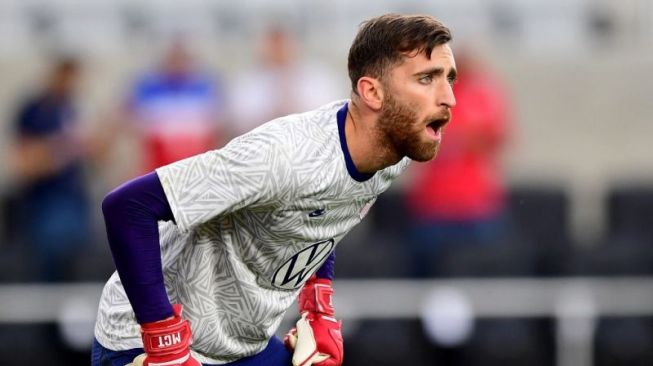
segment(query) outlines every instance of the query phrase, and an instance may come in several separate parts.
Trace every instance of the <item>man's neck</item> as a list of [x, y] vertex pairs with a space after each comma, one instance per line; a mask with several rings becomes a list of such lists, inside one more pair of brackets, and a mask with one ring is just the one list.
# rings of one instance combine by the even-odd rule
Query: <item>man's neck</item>
[[385, 140], [385, 137], [379, 130], [376, 123], [378, 116], [371, 111], [363, 110], [364, 107], [359, 107], [353, 99], [349, 104], [348, 111], [345, 122], [345, 135], [347, 146], [352, 160], [358, 171], [362, 173], [372, 173], [397, 163], [401, 158], [394, 153]]

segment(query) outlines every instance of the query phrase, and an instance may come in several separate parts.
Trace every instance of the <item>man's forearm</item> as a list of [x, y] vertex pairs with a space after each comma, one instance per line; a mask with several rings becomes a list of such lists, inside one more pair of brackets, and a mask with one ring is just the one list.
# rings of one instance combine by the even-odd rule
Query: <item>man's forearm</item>
[[139, 323], [151, 322], [167, 318], [174, 314], [165, 289], [162, 270], [158, 226], [158, 221], [173, 221], [173, 215], [160, 182], [156, 173], [152, 172], [121, 185], [106, 196], [102, 203], [102, 208], [110, 247], [119, 276]]

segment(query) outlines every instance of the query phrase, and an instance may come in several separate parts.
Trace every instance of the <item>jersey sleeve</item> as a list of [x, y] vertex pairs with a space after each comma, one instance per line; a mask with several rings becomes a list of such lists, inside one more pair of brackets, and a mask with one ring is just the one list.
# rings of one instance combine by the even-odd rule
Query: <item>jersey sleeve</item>
[[293, 178], [290, 160], [290, 150], [278, 133], [259, 132], [250, 133], [236, 138], [223, 148], [211, 151], [167, 165], [156, 170], [180, 231], [185, 232], [220, 215], [231, 213], [246, 207], [253, 208], [275, 205], [285, 201], [292, 195]]

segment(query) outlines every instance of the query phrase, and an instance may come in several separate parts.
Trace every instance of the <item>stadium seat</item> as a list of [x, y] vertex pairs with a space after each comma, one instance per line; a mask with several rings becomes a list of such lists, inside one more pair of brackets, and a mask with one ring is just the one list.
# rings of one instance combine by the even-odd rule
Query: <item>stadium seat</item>
[[32, 257], [28, 252], [27, 248], [13, 245], [8, 248], [3, 249], [2, 255], [0, 255], [0, 283], [19, 283], [32, 282], [36, 280], [38, 275], [37, 266]]
[[649, 186], [620, 186], [610, 189], [606, 197], [607, 228], [605, 237], [591, 247], [583, 248], [575, 260], [576, 273], [584, 275], [648, 275], [653, 274], [653, 226], [650, 221], [653, 216], [653, 184]]
[[626, 276], [649, 275], [653, 273], [653, 248], [641, 245], [640, 243], [630, 240], [603, 240], [596, 245], [592, 247], [580, 249], [574, 261], [574, 274], [586, 276]]
[[76, 257], [72, 261], [72, 275], [75, 281], [96, 281], [103, 282], [107, 280], [115, 270], [115, 265], [112, 258], [108, 244], [98, 246], [90, 246], [77, 253]]
[[594, 348], [595, 365], [600, 366], [619, 366], [623, 365], [636, 366], [653, 365], [653, 320], [649, 317], [644, 318], [640, 317], [618, 318], [611, 317], [600, 319], [595, 335]]
[[368, 219], [374, 228], [374, 232], [388, 236], [392, 236], [398, 238], [405, 238], [409, 225], [410, 216], [405, 205], [405, 200], [403, 193], [400, 189], [390, 189], [379, 196], [373, 207], [370, 211]]
[[570, 206], [568, 194], [563, 187], [552, 185], [547, 186], [527, 185], [514, 185], [509, 189], [508, 202], [508, 211], [512, 223], [513, 237], [518, 246], [531, 248], [534, 252], [536, 264], [536, 274], [546, 276], [566, 275], [570, 268], [570, 258], [574, 251], [569, 229], [569, 212]]
[[336, 251], [337, 255], [335, 269], [337, 278], [370, 278], [407, 277], [409, 273], [408, 260], [405, 252], [402, 248], [401, 239], [393, 235], [386, 235], [383, 231], [379, 231], [369, 223], [365, 223], [356, 227], [339, 243]]
[[0, 325], [0, 353], [2, 357], [1, 365], [57, 365], [62, 364], [59, 358], [60, 354], [53, 341], [57, 337], [56, 328], [53, 324], [33, 324], [4, 324]]
[[545, 366], [554, 365], [554, 339], [553, 324], [550, 320], [542, 319], [480, 319], [477, 323], [475, 332], [465, 352], [466, 358], [464, 366], [495, 366], [516, 365]]
[[407, 236], [408, 216], [404, 207], [403, 198], [399, 190], [389, 190], [378, 197], [368, 216], [344, 238], [337, 248], [336, 272], [338, 277], [363, 278], [396, 277], [405, 277], [409, 275], [408, 260], [404, 247]]
[[573, 250], [568, 228], [569, 200], [563, 188], [558, 186], [512, 185], [508, 191], [507, 214], [509, 222], [509, 233], [502, 239], [497, 242], [484, 245], [471, 245], [464, 243], [453, 245], [440, 254], [440, 258], [434, 258], [434, 268], [438, 268], [438, 275], [450, 277], [486, 277], [563, 275], [569, 273], [569, 259]]
[[434, 359], [427, 340], [423, 336], [421, 332], [421, 326], [417, 320], [406, 321], [406, 320], [390, 319], [386, 320], [362, 320], [356, 330], [345, 338], [345, 351], [344, 366], [395, 366], [400, 365], [423, 366], [440, 364]]
[[18, 217], [20, 216], [18, 199], [15, 191], [10, 190], [8, 191], [0, 192], [0, 247], [4, 248], [21, 245], [19, 244], [20, 239], [18, 236]]
[[653, 218], [653, 182], [649, 185], [633, 186], [621, 186], [611, 189], [607, 197], [607, 211], [609, 231], [609, 238], [618, 240], [622, 239], [640, 241], [647, 244], [653, 244], [653, 226], [650, 219]]
[[534, 276], [536, 272], [534, 252], [531, 248], [511, 242], [503, 242], [492, 245], [480, 245], [470, 246], [463, 245], [453, 246], [442, 252], [440, 258], [433, 258], [434, 271], [441, 276], [446, 277], [507, 277], [512, 276], [523, 277]]
[[549, 319], [526, 319], [512, 318], [490, 319], [484, 318], [476, 320], [471, 336], [466, 342], [459, 345], [446, 347], [429, 341], [423, 330], [421, 330], [421, 339], [413, 339], [414, 344], [418, 347], [428, 349], [429, 353], [421, 356], [432, 361], [427, 365], [470, 366], [498, 366], [513, 365], [550, 366], [554, 365], [554, 323]]

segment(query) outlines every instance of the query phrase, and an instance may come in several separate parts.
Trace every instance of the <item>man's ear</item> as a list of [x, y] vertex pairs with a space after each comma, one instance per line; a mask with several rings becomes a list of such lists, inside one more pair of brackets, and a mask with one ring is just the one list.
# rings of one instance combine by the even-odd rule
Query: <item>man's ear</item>
[[366, 104], [369, 108], [375, 111], [379, 111], [383, 105], [384, 95], [385, 89], [384, 91], [383, 86], [379, 79], [374, 78], [365, 76], [359, 79], [357, 83], [357, 91], [360, 98], [362, 102]]

